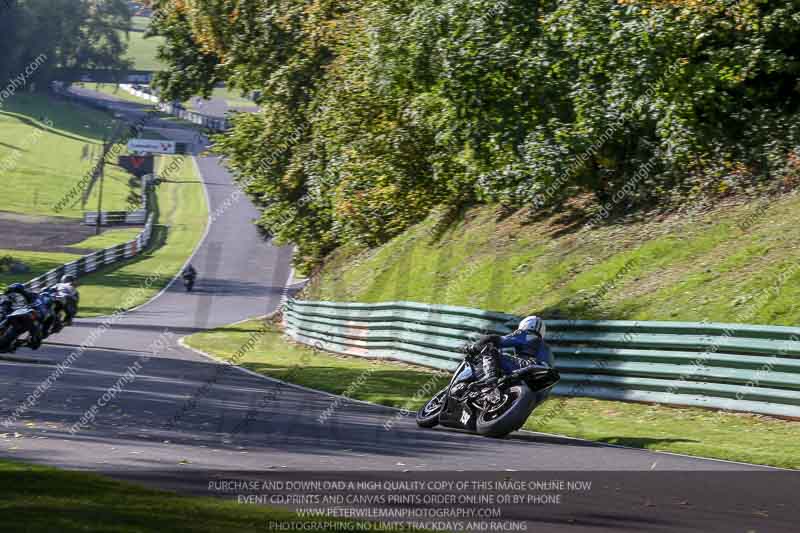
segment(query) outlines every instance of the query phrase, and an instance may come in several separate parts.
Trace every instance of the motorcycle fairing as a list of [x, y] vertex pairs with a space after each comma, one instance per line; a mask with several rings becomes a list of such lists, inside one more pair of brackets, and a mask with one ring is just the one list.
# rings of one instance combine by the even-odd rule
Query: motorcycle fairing
[[458, 389], [460, 385], [470, 383], [476, 380], [476, 374], [471, 364], [464, 360], [457, 369], [449, 385], [444, 407], [441, 412], [439, 418], [440, 425], [447, 427], [472, 430], [476, 430], [476, 423], [477, 413], [473, 413], [471, 409], [466, 405], [454, 399], [451, 393]]

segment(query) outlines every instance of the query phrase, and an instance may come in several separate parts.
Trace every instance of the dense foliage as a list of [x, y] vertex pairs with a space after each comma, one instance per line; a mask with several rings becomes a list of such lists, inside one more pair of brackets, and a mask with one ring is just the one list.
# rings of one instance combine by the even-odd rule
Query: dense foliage
[[426, 215], [433, 206], [493, 201], [512, 207], [557, 205], [576, 193], [591, 192], [610, 209], [695, 194], [721, 193], [757, 183], [796, 179], [800, 133], [798, 84], [800, 29], [799, 1], [727, 0], [156, 0], [155, 31], [169, 40], [161, 55], [175, 67], [158, 81], [169, 97], [182, 98], [191, 93], [206, 93], [220, 80], [243, 90], [260, 90], [262, 114], [237, 116], [234, 130], [217, 144], [263, 209], [262, 225], [281, 240], [299, 243], [303, 262], [312, 263], [343, 242], [381, 243]]
[[122, 58], [125, 54], [127, 46], [124, 32], [119, 30], [130, 27], [131, 15], [126, 0], [0, 0], [0, 88], [5, 88], [10, 81], [19, 76], [30, 77], [24, 84], [29, 88], [33, 83], [50, 81], [53, 70], [57, 68], [118, 68], [128, 66]]

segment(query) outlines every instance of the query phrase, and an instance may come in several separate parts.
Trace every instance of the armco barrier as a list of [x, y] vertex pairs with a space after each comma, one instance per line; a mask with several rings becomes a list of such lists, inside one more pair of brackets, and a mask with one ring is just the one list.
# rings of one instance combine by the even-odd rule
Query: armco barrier
[[[100, 225], [110, 225], [133, 224], [131, 225], [145, 224], [147, 220], [149, 211], [149, 207], [148, 203], [152, 185], [151, 178], [153, 176], [148, 174], [142, 178], [141, 207], [134, 210], [126, 211], [103, 211], [100, 215]], [[89, 211], [84, 213], [84, 219], [83, 223], [86, 225], [95, 225], [97, 222], [97, 211]]]
[[[201, 114], [196, 112], [187, 110], [171, 103], [157, 102], [154, 107], [160, 111], [216, 132], [223, 132], [230, 128], [230, 123], [227, 118]], [[54, 89], [57, 95], [61, 98], [79, 103], [96, 109], [105, 111], [116, 112], [115, 103], [108, 101], [85, 97], [72, 93], [62, 89]], [[135, 95], [132, 91], [128, 91]]]
[[157, 108], [163, 112], [193, 123], [214, 131], [220, 132], [225, 131], [230, 128], [230, 122], [225, 118], [212, 116], [194, 112], [167, 102], [161, 102], [158, 97], [150, 93], [135, 89], [131, 84], [123, 84], [120, 87], [127, 92], [145, 100], [155, 103]]
[[[554, 394], [704, 407], [800, 418], [800, 328], [716, 323], [549, 320], [548, 335], [562, 379], [554, 390]], [[520, 317], [468, 308], [401, 302], [370, 304], [289, 300], [284, 307], [284, 320], [287, 334], [297, 341], [334, 352], [364, 357], [393, 359], [440, 369], [453, 370], [462, 357], [456, 349], [484, 332], [504, 334], [513, 330]]]
[[148, 246], [152, 234], [153, 220], [154, 215], [150, 214], [143, 230], [136, 238], [126, 243], [122, 244], [90, 254], [70, 263], [65, 264], [42, 275], [26, 283], [26, 287], [32, 290], [39, 290], [58, 282], [61, 276], [69, 274], [79, 277], [93, 272], [105, 266], [119, 262], [139, 254]]
[[[140, 225], [145, 223], [147, 215], [145, 209], [140, 208], [130, 212], [124, 211], [102, 211], [100, 217], [100, 225], [122, 225], [126, 224], [133, 225]], [[84, 225], [95, 225], [97, 222], [97, 211], [84, 212]]]

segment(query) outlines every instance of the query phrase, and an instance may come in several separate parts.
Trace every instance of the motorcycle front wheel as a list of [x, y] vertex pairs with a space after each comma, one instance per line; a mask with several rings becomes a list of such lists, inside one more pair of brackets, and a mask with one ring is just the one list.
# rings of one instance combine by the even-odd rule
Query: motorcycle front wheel
[[501, 397], [499, 402], [492, 403], [481, 412], [476, 422], [476, 430], [481, 435], [497, 438], [503, 437], [521, 428], [533, 410], [536, 397], [533, 391], [524, 382], [513, 386], [501, 392]]
[[8, 326], [2, 333], [0, 336], [0, 352], [6, 352], [13, 351], [14, 342], [15, 342], [17, 334], [13, 326]]
[[32, 350], [38, 350], [41, 346], [43, 342], [44, 338], [43, 334], [40, 332], [29, 331], [28, 345]]
[[418, 426], [425, 428], [432, 428], [439, 424], [439, 416], [444, 406], [444, 401], [447, 391], [447, 387], [438, 393], [417, 411], [416, 420]]

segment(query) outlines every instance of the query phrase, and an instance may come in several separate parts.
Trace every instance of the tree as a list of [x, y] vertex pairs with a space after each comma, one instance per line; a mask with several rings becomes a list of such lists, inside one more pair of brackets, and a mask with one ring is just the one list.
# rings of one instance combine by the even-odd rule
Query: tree
[[38, 57], [43, 57], [44, 61], [36, 70], [36, 79], [47, 81], [55, 68], [125, 68], [130, 65], [123, 58], [127, 49], [127, 44], [118, 28], [129, 28], [131, 16], [125, 0], [18, 0], [4, 10], [0, 19], [0, 47], [3, 51], [0, 61], [0, 73], [9, 78], [20, 75]]
[[206, 95], [219, 80], [241, 90], [260, 90], [262, 113], [234, 117], [234, 130], [216, 143], [264, 212], [259, 223], [281, 241], [298, 243], [303, 261], [312, 265], [339, 244], [354, 243], [372, 246], [386, 241], [423, 218], [437, 205], [460, 206], [477, 202], [499, 202], [510, 208], [556, 206], [574, 195], [589, 192], [609, 210], [662, 203], [699, 194], [719, 194], [738, 187], [778, 181], [797, 158], [800, 136], [797, 46], [800, 39], [800, 3], [753, 0], [668, 1], [660, 0], [283, 0], [157, 0], [158, 31], [168, 39], [162, 55], [174, 68], [157, 81], [169, 97], [184, 98], [193, 92]]

